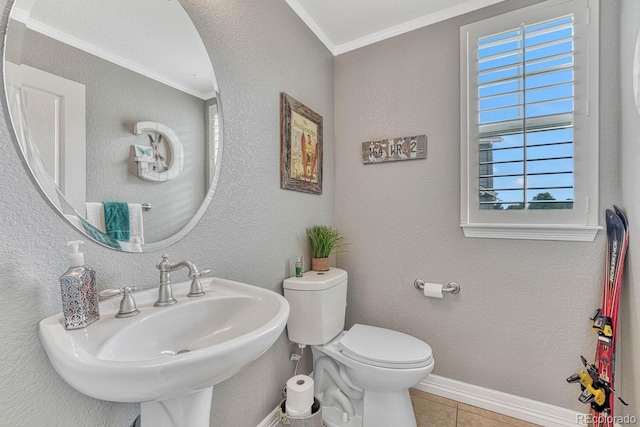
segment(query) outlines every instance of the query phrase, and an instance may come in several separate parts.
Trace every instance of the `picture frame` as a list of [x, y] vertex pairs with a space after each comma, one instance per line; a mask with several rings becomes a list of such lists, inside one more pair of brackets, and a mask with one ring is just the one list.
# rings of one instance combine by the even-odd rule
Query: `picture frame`
[[323, 146], [323, 120], [321, 116], [283, 91], [280, 95], [281, 147], [281, 188], [315, 194], [322, 194]]

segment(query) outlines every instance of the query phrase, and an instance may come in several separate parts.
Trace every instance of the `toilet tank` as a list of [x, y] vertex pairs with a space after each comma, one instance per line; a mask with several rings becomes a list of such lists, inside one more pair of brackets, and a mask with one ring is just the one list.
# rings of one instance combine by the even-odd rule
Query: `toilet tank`
[[287, 327], [289, 340], [295, 343], [310, 345], [321, 345], [327, 343], [343, 330], [345, 321], [347, 289], [347, 271], [335, 268], [331, 268], [328, 272], [310, 271], [303, 273], [303, 277], [292, 277], [284, 280], [283, 286], [285, 299], [289, 302], [290, 312]]

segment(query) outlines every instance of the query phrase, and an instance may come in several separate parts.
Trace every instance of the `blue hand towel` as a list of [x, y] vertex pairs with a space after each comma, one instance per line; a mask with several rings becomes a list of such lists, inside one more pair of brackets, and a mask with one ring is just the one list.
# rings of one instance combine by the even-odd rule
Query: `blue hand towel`
[[103, 202], [105, 217], [105, 227], [107, 235], [119, 241], [130, 241], [130, 219], [129, 210], [127, 202]]
[[103, 233], [80, 216], [77, 218], [79, 218], [88, 236], [97, 241], [105, 245], [115, 249], [121, 250], [122, 248], [118, 241]]

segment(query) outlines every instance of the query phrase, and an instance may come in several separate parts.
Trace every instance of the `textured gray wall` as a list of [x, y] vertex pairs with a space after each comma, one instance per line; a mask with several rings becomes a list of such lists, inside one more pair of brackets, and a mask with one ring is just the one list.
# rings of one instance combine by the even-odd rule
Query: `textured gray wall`
[[[298, 253], [304, 253], [308, 268], [309, 253], [304, 233], [305, 227], [317, 223], [332, 224], [334, 214], [333, 57], [283, 1], [184, 0], [183, 4], [192, 17], [212, 58], [219, 81], [224, 119], [224, 157], [218, 187], [211, 206], [193, 231], [185, 239], [165, 250], [174, 260], [190, 259], [202, 268], [211, 267], [216, 276], [242, 281], [279, 292], [284, 278], [293, 274], [293, 263]], [[67, 268], [66, 241], [79, 238], [79, 234], [52, 212], [35, 189], [21, 162], [5, 120], [0, 120], [0, 180], [3, 189], [0, 201], [0, 287], [3, 293], [0, 306], [0, 425], [49, 426], [53, 424], [72, 427], [99, 426], [126, 427], [137, 415], [137, 405], [102, 402], [86, 397], [69, 387], [52, 369], [37, 336], [37, 322], [44, 317], [61, 311], [58, 277]], [[281, 400], [281, 389], [294, 370], [288, 356], [292, 349], [284, 335], [269, 351], [241, 373], [214, 387], [212, 426], [256, 426]], [[324, 195], [313, 195], [279, 189], [279, 91], [285, 91], [321, 115], [324, 120]], [[158, 273], [155, 267], [163, 251], [145, 254], [122, 254], [88, 243], [85, 248], [86, 260], [98, 270], [98, 283], [101, 288], [134, 284], [144, 288], [157, 287]], [[3, 30], [11, 1], [2, 0]]]
[[[7, 43], [8, 59], [15, 63], [23, 63], [86, 85], [87, 139], [87, 202], [122, 200], [132, 203], [150, 203], [154, 209], [144, 214], [146, 243], [157, 242], [174, 234], [185, 226], [199, 208], [208, 188], [205, 184], [205, 102], [202, 100], [33, 31], [25, 29], [24, 23], [12, 22]], [[176, 179], [164, 183], [144, 181], [137, 177], [137, 167], [132, 159], [131, 148], [132, 144], [149, 145], [148, 135], [137, 136], [132, 133], [134, 122], [153, 121], [165, 124], [175, 131], [184, 146], [184, 170]]]
[[[595, 350], [595, 338], [589, 327], [588, 315], [600, 304], [604, 241], [602, 231], [593, 243], [533, 241], [464, 238], [459, 225], [460, 151], [459, 26], [524, 5], [525, 1], [505, 3], [408, 33], [337, 57], [335, 68], [336, 164], [336, 224], [346, 235], [350, 248], [338, 256], [338, 265], [350, 272], [348, 323], [363, 323], [397, 329], [423, 339], [433, 347], [435, 362], [434, 374], [579, 411], [587, 409], [577, 401], [579, 388], [565, 383], [565, 378], [580, 367], [579, 354], [592, 358]], [[617, 75], [617, 52], [609, 48], [602, 50], [601, 103], [601, 207], [619, 203], [617, 164], [618, 160]], [[361, 142], [424, 133], [428, 136], [427, 159], [365, 166], [361, 161]], [[416, 278], [438, 283], [459, 282], [463, 291], [440, 300], [423, 298], [412, 285]], [[618, 12], [608, 2], [602, 2], [602, 46], [616, 46]]]
[[633, 96], [632, 72], [633, 56], [637, 37], [640, 32], [640, 2], [633, 0], [623, 0], [620, 4], [620, 53], [621, 147], [621, 163], [622, 200], [631, 224], [630, 245], [626, 263], [626, 275], [621, 300], [619, 324], [620, 331], [617, 372], [620, 373], [618, 387], [621, 395], [629, 402], [633, 402], [627, 409], [618, 404], [617, 413], [621, 415], [628, 413], [640, 418], [640, 365], [640, 275], [636, 271], [640, 263], [640, 244], [636, 230], [640, 220], [640, 191], [638, 169], [640, 162], [640, 146], [638, 142], [640, 131], [640, 112], [636, 109]]
[[[166, 251], [174, 258], [188, 258], [218, 275], [279, 291], [298, 251], [309, 255], [303, 232], [308, 224], [333, 222], [334, 178], [340, 184], [335, 194], [336, 223], [346, 234], [351, 246], [337, 261], [350, 272], [349, 323], [360, 322], [395, 328], [416, 335], [433, 345], [436, 359], [435, 374], [578, 410], [576, 387], [564, 384], [564, 378], [577, 368], [579, 353], [592, 358], [594, 342], [586, 317], [599, 303], [604, 240], [601, 233], [594, 243], [548, 242], [464, 239], [459, 228], [459, 149], [458, 26], [502, 11], [497, 6], [336, 57], [334, 86], [332, 57], [283, 2], [183, 0], [212, 57], [220, 85], [225, 124], [225, 150], [219, 186], [211, 207], [190, 235]], [[21, 164], [5, 121], [0, 122], [0, 182], [4, 185], [0, 202], [0, 286], [5, 294], [0, 305], [0, 425], [48, 426], [52, 423], [71, 426], [127, 426], [137, 414], [137, 406], [97, 401], [75, 392], [54, 373], [37, 338], [37, 320], [60, 311], [57, 277], [66, 269], [65, 242], [79, 237], [40, 197]], [[624, 203], [633, 224], [640, 223], [640, 201], [635, 184], [640, 153], [637, 145], [638, 123], [628, 92], [631, 83], [624, 81], [629, 59], [622, 54], [622, 84], [617, 73], [618, 50], [603, 49], [601, 131], [601, 206], [619, 202], [617, 136], [622, 137]], [[279, 189], [279, 127], [278, 94], [284, 90], [323, 116], [325, 129], [325, 195], [313, 196]], [[291, 373], [288, 343], [284, 335], [273, 348], [245, 371], [214, 388], [213, 426], [254, 426], [276, 406], [282, 386]], [[88, 243], [86, 257], [98, 269], [101, 288], [131, 283], [144, 287], [156, 286], [158, 253], [122, 255]], [[633, 287], [634, 244], [632, 240], [622, 312], [621, 383], [625, 397], [639, 399], [638, 292]], [[361, 141], [425, 132], [428, 136], [428, 160], [365, 166], [360, 161]], [[438, 282], [459, 281], [463, 287], [461, 294], [434, 301], [420, 297], [411, 284], [416, 277]], [[638, 32], [640, 6], [633, 0], [622, 0], [622, 50]], [[615, 7], [603, 1], [603, 47], [617, 45]], [[618, 127], [620, 83], [622, 87], [622, 133]], [[334, 92], [337, 139], [333, 169]], [[10, 1], [1, 1], [5, 25]]]

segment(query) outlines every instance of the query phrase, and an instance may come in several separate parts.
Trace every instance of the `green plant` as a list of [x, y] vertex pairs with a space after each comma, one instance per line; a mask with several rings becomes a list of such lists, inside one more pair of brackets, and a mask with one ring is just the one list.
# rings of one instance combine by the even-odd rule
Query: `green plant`
[[281, 410], [283, 409], [279, 408], [278, 409], [278, 414], [277, 412], [278, 420], [279, 422], [284, 425], [290, 425], [290, 421], [286, 413]]
[[343, 237], [337, 229], [330, 226], [320, 225], [315, 225], [306, 229], [306, 233], [311, 243], [313, 258], [325, 258], [339, 249], [343, 243]]

